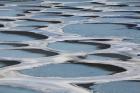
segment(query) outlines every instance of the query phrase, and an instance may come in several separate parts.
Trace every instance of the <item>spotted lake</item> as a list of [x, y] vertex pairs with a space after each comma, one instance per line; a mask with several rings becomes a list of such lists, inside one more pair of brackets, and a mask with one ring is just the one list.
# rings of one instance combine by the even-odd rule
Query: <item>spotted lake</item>
[[0, 0], [0, 93], [140, 93], [140, 0]]

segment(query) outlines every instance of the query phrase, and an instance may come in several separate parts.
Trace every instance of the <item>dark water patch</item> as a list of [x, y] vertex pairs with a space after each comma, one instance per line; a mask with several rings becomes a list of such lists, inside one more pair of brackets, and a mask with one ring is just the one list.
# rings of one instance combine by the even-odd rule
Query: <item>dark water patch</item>
[[91, 2], [89, 3], [94, 4], [105, 5], [105, 3], [97, 2]]
[[57, 21], [51, 20], [53, 21], [46, 21], [49, 23], [56, 24], [63, 23], [61, 21]]
[[61, 21], [54, 20], [48, 21], [50, 20], [45, 20], [33, 19], [21, 19], [19, 20], [23, 20], [35, 22], [45, 22], [55, 24], [61, 23]]
[[0, 68], [3, 67], [10, 66], [18, 64], [20, 64], [20, 62], [19, 61], [11, 60], [0, 60]]
[[126, 4], [119, 4], [115, 5], [106, 5], [109, 7], [128, 7], [130, 5]]
[[96, 64], [82, 63], [65, 63], [61, 64], [50, 64], [48, 65], [35, 68], [32, 69], [22, 70], [21, 73], [33, 76], [43, 77], [47, 77], [45, 76], [50, 77], [83, 77], [94, 76], [107, 75], [111, 74], [115, 72], [118, 73], [116, 72], [120, 72], [124, 71], [124, 69], [117, 67], [109, 65]]
[[93, 55], [105, 57], [115, 58], [121, 60], [126, 61], [132, 58], [130, 57], [125, 55], [114, 53], [95, 53], [97, 54], [93, 54]]
[[28, 46], [28, 44], [16, 43], [0, 43], [0, 48], [5, 48], [18, 47], [24, 47]]
[[93, 83], [88, 83], [84, 84], [73, 84], [83, 88], [87, 89], [91, 89], [89, 88], [95, 84]]
[[10, 50], [0, 50], [0, 57], [4, 57], [17, 58], [36, 58], [43, 57], [54, 56], [58, 54], [58, 53], [50, 51], [46, 51], [41, 49], [12, 49]]
[[16, 16], [25, 16], [25, 14], [16, 14]]
[[75, 56], [81, 59], [84, 59], [88, 56], [83, 55], [85, 56], [77, 55], [79, 56]]
[[95, 15], [92, 16], [92, 15], [88, 16], [81, 16], [84, 17], [95, 18], [99, 17], [101, 16]]
[[138, 24], [133, 24], [129, 23], [127, 24], [123, 24], [121, 25], [125, 25], [127, 28], [132, 29], [136, 27], [137, 25]]
[[57, 5], [59, 6], [54, 6], [59, 9], [74, 10], [82, 11], [95, 12], [101, 12], [103, 10], [92, 9], [80, 8], [76, 6], [65, 6]]
[[[53, 17], [54, 16], [58, 16], [56, 17], [62, 16], [66, 17], [75, 16], [73, 15], [69, 13], [70, 14], [65, 14], [65, 12], [61, 11], [45, 11], [41, 12], [37, 15], [40, 15], [44, 17], [42, 18], [46, 17], [45, 18], [47, 17], [48, 19], [49, 15], [51, 19], [51, 15]], [[57, 9], [56, 8], [56, 10], [57, 10]], [[35, 14], [35, 16], [36, 16], [36, 15]], [[44, 15], [45, 16], [43, 16], [43, 15]]]
[[113, 39], [93, 39], [91, 40], [100, 41], [111, 41]]
[[2, 24], [0, 24], [0, 27], [4, 27], [4, 25]]
[[[95, 84], [93, 85], [89, 84], [91, 85], [88, 84], [87, 86], [89, 90], [90, 89], [92, 92], [93, 93], [139, 93], [140, 91], [140, 87], [139, 89], [140, 83], [140, 82], [134, 81], [114, 81], [116, 82], [112, 82], [100, 84]], [[85, 84], [86, 85], [79, 85], [83, 87], [87, 85]]]
[[[33, 26], [28, 26], [31, 27], [38, 29], [43, 28], [49, 27], [47, 26], [43, 26], [35, 25]], [[27, 27], [26, 25], [25, 27]]]
[[140, 54], [137, 54], [137, 56], [140, 56]]
[[53, 16], [60, 17], [61, 16], [66, 17], [70, 17], [75, 15], [67, 14], [66, 14], [62, 12], [42, 12], [42, 15], [41, 16], [45, 15], [43, 16], [46, 17], [44, 16], [49, 17], [55, 17]]
[[5, 4], [0, 4], [0, 6], [5, 6]]
[[103, 70], [112, 71], [112, 73], [110, 74], [118, 73], [126, 71], [126, 69], [124, 68], [113, 65], [107, 64], [93, 63], [84, 63], [86, 62], [82, 63], [81, 62], [77, 63], [76, 61], [69, 61], [69, 62], [77, 64], [86, 64], [87, 66], [91, 66], [98, 67]]
[[0, 18], [0, 21], [16, 21], [14, 19], [2, 18]]
[[44, 8], [51, 8], [51, 6], [46, 5], [42, 5], [30, 4], [27, 4], [23, 5], [19, 5], [20, 7], [31, 8], [41, 8], [39, 9]]
[[64, 14], [61, 12], [40, 12], [47, 16], [54, 16]]
[[67, 14], [60, 14], [59, 16], [67, 17], [71, 17], [75, 15]]
[[[110, 25], [108, 24], [113, 25], [111, 24], [117, 25], [121, 25], [127, 27], [129, 29], [137, 29], [138, 27], [137, 28], [137, 23], [112, 23], [108, 22], [106, 23], [95, 23], [98, 24], [106, 24]], [[108, 17], [103, 17], [104, 18], [108, 18]], [[109, 17], [110, 18], [111, 18], [113, 17]], [[123, 17], [123, 16], [122, 15], [122, 17]], [[118, 18], [119, 18], [119, 17], [118, 16]]]
[[0, 40], [6, 41], [4, 40], [9, 41], [22, 41], [27, 40], [40, 39], [46, 39], [49, 37], [41, 34], [40, 34], [32, 32], [24, 31], [0, 31], [0, 37], [1, 35]]
[[30, 13], [34, 11], [34, 12], [38, 11], [37, 12], [41, 10], [39, 9], [31, 9], [27, 10], [24, 10], [24, 13]]
[[19, 26], [15, 28], [18, 29], [23, 29], [28, 31], [32, 30], [37, 31], [36, 29], [45, 28], [49, 27], [47, 26], [35, 25], [30, 25], [28, 26]]
[[[90, 39], [86, 40], [88, 39], [84, 40], [85, 39], [81, 40], [77, 40], [78, 41], [85, 42], [91, 42], [92, 44], [92, 41], [112, 41], [113, 39], [100, 38], [95, 39], [97, 38], [93, 39]], [[76, 40], [72, 40], [72, 41], [76, 41]], [[70, 41], [71, 43], [71, 40], [69, 40]]]
[[99, 49], [105, 49], [110, 47], [110, 45], [106, 44], [99, 43], [89, 42], [84, 42], [80, 41], [82, 42], [78, 41], [70, 41], [66, 40], [68, 41], [58, 42], [52, 43], [48, 45], [48, 47], [54, 49], [58, 51], [65, 52], [92, 52]]
[[111, 47], [111, 45], [107, 44], [100, 43], [87, 41], [78, 40], [80, 41], [76, 40], [65, 40], [65, 42], [76, 44], [81, 44], [94, 45], [98, 47], [96, 48], [102, 49], [106, 49]]
[[102, 12], [102, 10], [98, 9], [83, 9], [85, 8], [81, 9], [80, 11], [93, 12]]
[[35, 49], [31, 48], [33, 49], [21, 49], [24, 51], [33, 53], [44, 54], [46, 56], [54, 56], [59, 54], [50, 50], [45, 50], [39, 49]]
[[[121, 10], [115, 11], [114, 9], [114, 12], [129, 12], [136, 13], [140, 13], [140, 11], [138, 10]], [[112, 11], [113, 13], [113, 10]]]
[[136, 16], [138, 15], [134, 16], [136, 15], [123, 15], [119, 16], [114, 16], [110, 17], [112, 16], [104, 17], [102, 18], [123, 18], [136, 19], [140, 19], [140, 16]]
[[18, 87], [15, 87], [3, 85], [4, 86], [0, 85], [0, 92], [3, 93], [42, 93], [34, 90]]
[[[116, 58], [109, 57], [99, 56], [92, 54], [88, 54], [88, 55], [80, 57], [78, 55], [78, 58], [82, 59], [95, 60], [100, 60], [102, 61], [107, 60], [105, 61], [115, 60], [115, 59]], [[117, 59], [117, 57], [116, 60], [119, 60], [121, 59]]]
[[70, 6], [54, 6], [60, 9], [64, 9], [77, 10], [82, 10], [83, 8], [74, 7]]

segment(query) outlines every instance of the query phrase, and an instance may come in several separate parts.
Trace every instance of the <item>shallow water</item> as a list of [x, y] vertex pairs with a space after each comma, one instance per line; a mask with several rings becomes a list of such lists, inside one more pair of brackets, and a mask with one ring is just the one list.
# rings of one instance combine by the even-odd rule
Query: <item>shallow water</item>
[[78, 93], [140, 93], [139, 87], [140, 71], [139, 65], [140, 59], [140, 13], [140, 0], [0, 0], [0, 92], [9, 93]]
[[40, 93], [38, 92], [35, 91], [22, 88], [13, 87], [7, 86], [0, 86], [0, 92], [5, 93]]
[[[36, 68], [27, 70], [23, 70], [22, 73], [27, 74], [33, 76], [44, 77], [48, 76], [46, 77], [80, 77], [95, 76], [107, 75], [112, 74], [116, 72], [121, 72], [125, 71], [125, 69], [117, 67], [111, 66], [112, 65], [107, 66], [109, 65], [104, 65], [104, 66], [103, 68], [102, 64], [88, 64], [84, 63], [86, 64], [81, 63], [83, 64], [74, 63], [76, 64], [72, 63], [67, 63], [63, 64], [52, 64]], [[114, 69], [110, 70], [112, 68], [117, 69], [113, 71], [113, 70]], [[110, 69], [109, 69], [106, 67], [110, 67]]]
[[138, 81], [114, 81], [116, 82], [112, 82], [103, 84], [91, 85], [93, 84], [87, 84], [79, 85], [85, 88], [87, 88], [91, 89], [92, 92], [93, 90], [93, 93], [133, 93], [131, 92], [135, 93], [139, 93], [140, 90], [139, 87], [140, 82]]

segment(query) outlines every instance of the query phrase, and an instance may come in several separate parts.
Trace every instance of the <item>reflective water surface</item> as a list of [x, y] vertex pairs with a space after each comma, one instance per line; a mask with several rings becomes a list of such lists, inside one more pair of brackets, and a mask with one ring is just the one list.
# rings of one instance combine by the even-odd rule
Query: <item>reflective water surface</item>
[[140, 92], [139, 88], [140, 70], [139, 66], [140, 58], [140, 0], [0, 0], [0, 92], [3, 93], [133, 93], [138, 93]]

